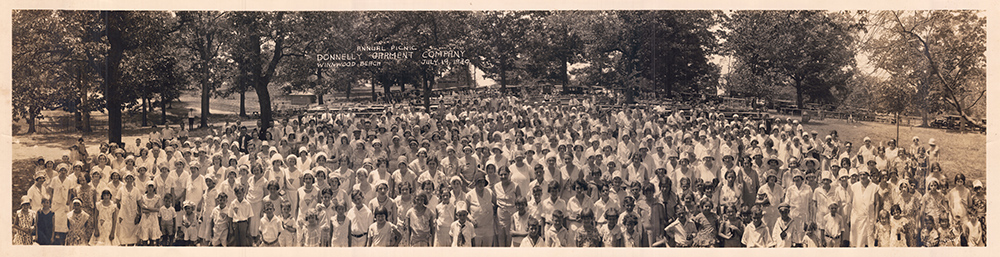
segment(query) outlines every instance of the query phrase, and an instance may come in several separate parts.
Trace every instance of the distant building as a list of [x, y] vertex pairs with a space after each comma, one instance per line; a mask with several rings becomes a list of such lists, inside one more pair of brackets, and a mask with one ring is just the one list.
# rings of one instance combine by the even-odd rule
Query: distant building
[[303, 106], [309, 105], [317, 102], [316, 96], [314, 94], [310, 94], [305, 92], [293, 92], [285, 96], [284, 97], [290, 105]]

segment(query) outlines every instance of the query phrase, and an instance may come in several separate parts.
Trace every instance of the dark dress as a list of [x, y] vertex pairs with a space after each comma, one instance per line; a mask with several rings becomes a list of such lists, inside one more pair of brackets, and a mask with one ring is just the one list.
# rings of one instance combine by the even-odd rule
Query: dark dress
[[37, 237], [36, 242], [40, 245], [53, 245], [54, 229], [54, 212], [44, 213], [39, 211], [37, 215], [36, 224], [36, 233]]

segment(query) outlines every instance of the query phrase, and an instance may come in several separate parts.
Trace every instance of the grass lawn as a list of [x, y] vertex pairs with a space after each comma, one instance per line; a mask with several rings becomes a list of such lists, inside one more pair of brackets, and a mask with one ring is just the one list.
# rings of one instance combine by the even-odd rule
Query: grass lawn
[[12, 164], [12, 176], [11, 180], [12, 192], [12, 210], [18, 210], [22, 196], [26, 195], [28, 189], [33, 182], [33, 169], [34, 165], [30, 160], [24, 159], [26, 160], [14, 160]]
[[[970, 182], [978, 179], [986, 181], [986, 170], [985, 166], [986, 152], [986, 134], [973, 132], [965, 133], [940, 129], [899, 126], [899, 146], [908, 148], [912, 143], [913, 136], [919, 137], [922, 145], [927, 146], [929, 139], [933, 138], [940, 149], [940, 161], [944, 174], [951, 178], [958, 173], [964, 173]], [[896, 138], [896, 125], [872, 122], [847, 123], [843, 120], [835, 119], [826, 119], [822, 121], [814, 120], [804, 125], [806, 131], [816, 130], [822, 138], [832, 130], [837, 130], [842, 140], [854, 143], [856, 149], [861, 146], [864, 137], [869, 136], [875, 144], [883, 143]]]

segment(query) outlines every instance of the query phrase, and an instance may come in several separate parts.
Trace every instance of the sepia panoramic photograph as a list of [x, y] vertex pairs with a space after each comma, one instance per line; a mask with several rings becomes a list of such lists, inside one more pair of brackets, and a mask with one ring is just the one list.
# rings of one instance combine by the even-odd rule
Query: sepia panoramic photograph
[[986, 247], [987, 101], [987, 19], [986, 10], [488, 10], [464, 11], [189, 11], [14, 9], [11, 13], [11, 241], [11, 245], [151, 247], [405, 247], [734, 248]]

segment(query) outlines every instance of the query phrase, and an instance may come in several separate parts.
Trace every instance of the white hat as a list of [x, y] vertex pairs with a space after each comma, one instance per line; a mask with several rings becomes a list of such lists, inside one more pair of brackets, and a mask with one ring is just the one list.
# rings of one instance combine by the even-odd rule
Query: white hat
[[932, 146], [936, 145], [935, 140], [936, 139], [933, 138], [929, 139], [929, 145], [933, 145]]

